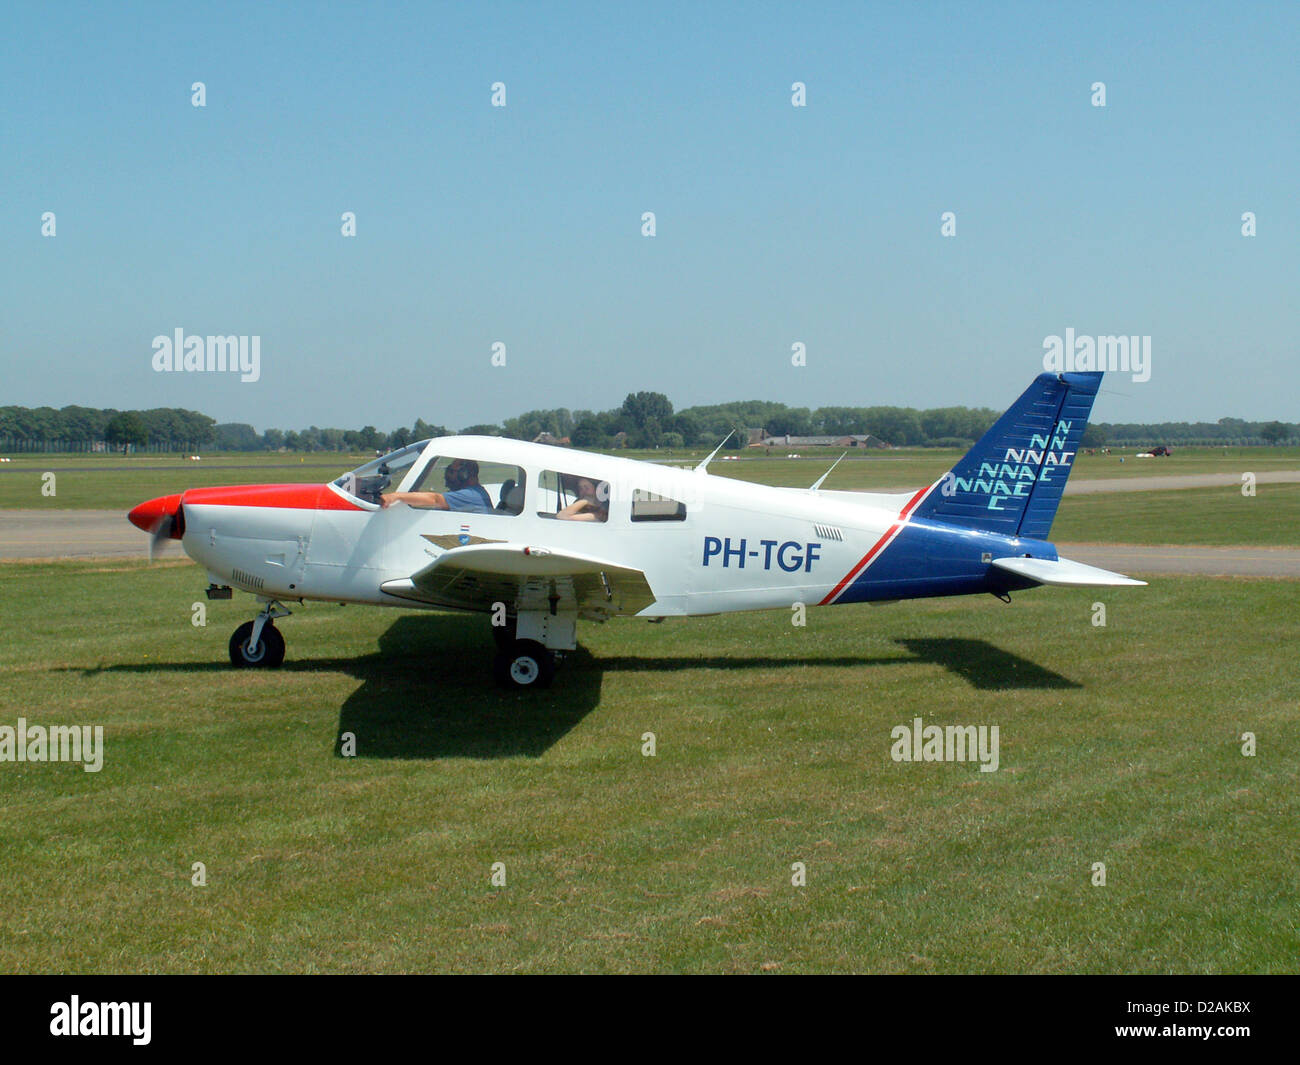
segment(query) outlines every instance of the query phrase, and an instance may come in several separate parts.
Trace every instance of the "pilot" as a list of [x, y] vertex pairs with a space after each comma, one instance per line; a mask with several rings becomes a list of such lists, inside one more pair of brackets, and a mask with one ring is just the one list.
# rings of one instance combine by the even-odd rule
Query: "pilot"
[[557, 512], [556, 517], [563, 520], [606, 522], [608, 517], [609, 483], [579, 476], [576, 480], [575, 493], [577, 497], [574, 502]]
[[404, 502], [412, 506], [454, 511], [480, 513], [491, 513], [493, 509], [488, 493], [478, 482], [479, 466], [474, 460], [454, 459], [444, 471], [445, 492], [404, 492], [384, 493], [381, 497], [383, 507], [387, 507], [396, 502]]

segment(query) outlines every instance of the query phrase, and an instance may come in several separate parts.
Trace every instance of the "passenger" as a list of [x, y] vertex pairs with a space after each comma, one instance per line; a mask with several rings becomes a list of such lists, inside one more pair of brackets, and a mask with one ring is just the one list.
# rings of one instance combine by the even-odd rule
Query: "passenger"
[[585, 477], [577, 477], [575, 489], [576, 500], [556, 513], [556, 517], [565, 520], [605, 522], [608, 517], [609, 484], [604, 481], [598, 481]]
[[383, 506], [387, 507], [394, 503], [403, 502], [411, 506], [463, 512], [484, 513], [494, 512], [489, 494], [478, 482], [479, 466], [474, 460], [454, 459], [444, 471], [445, 492], [404, 492], [384, 493], [381, 497]]

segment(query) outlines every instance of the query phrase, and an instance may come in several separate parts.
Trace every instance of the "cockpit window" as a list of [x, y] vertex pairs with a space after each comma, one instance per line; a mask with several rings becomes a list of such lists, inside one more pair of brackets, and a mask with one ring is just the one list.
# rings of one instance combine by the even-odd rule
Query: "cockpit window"
[[337, 479], [334, 484], [354, 497], [376, 505], [381, 503], [381, 493], [395, 489], [399, 485], [409, 469], [419, 459], [429, 440], [423, 440], [377, 458]]
[[403, 495], [402, 501], [411, 506], [516, 516], [523, 511], [526, 474], [522, 468], [512, 464], [461, 456], [440, 455], [430, 459], [417, 479]]

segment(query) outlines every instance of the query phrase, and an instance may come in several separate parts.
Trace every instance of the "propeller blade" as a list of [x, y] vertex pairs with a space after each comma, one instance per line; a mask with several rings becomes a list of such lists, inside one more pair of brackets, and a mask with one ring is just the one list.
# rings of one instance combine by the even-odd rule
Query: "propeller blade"
[[162, 554], [167, 541], [171, 539], [171, 535], [176, 517], [172, 514], [167, 514], [158, 522], [149, 537], [149, 548], [148, 555], [150, 563]]
[[181, 505], [181, 493], [150, 500], [135, 507], [128, 515], [128, 519], [133, 525], [150, 535], [149, 556], [151, 562], [159, 550], [160, 542], [169, 539], [181, 539], [184, 533], [184, 514]]

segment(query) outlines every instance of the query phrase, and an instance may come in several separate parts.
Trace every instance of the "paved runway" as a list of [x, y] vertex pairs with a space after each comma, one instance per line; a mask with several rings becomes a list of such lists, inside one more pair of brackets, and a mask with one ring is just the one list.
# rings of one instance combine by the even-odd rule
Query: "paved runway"
[[1300, 578], [1300, 549], [1260, 547], [1146, 546], [1101, 544], [1058, 544], [1057, 548], [1062, 557], [1122, 573], [1249, 576], [1274, 576]]
[[[1241, 474], [1212, 473], [1208, 474], [1158, 475], [1122, 478], [1072, 479], [1066, 483], [1065, 495], [1073, 495], [1113, 492], [1156, 491], [1211, 487], [1241, 487]], [[1255, 474], [1256, 484], [1283, 483], [1300, 483], [1300, 471], [1260, 471]]]
[[128, 557], [145, 558], [148, 554], [148, 536], [129, 523], [124, 512], [112, 510], [23, 509], [19, 510], [0, 510], [0, 560], [43, 558]]

